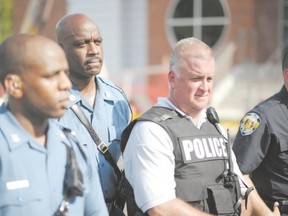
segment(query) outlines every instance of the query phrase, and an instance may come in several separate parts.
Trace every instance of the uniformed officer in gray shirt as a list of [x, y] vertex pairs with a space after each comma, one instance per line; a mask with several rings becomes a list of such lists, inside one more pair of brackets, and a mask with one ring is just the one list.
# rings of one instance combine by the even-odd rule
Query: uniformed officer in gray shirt
[[[240, 126], [234, 142], [233, 149], [235, 153], [239, 167], [247, 181], [252, 186], [254, 185], [262, 199], [265, 201], [266, 205], [272, 209], [273, 204], [277, 201], [279, 204], [279, 208], [282, 215], [288, 215], [288, 129], [287, 125], [288, 119], [288, 56], [286, 51], [283, 56], [283, 62], [282, 64], [284, 83], [280, 91], [264, 101], [255, 106], [254, 108], [247, 112], [240, 122]], [[259, 211], [262, 212], [265, 207], [267, 206], [257, 205]]]

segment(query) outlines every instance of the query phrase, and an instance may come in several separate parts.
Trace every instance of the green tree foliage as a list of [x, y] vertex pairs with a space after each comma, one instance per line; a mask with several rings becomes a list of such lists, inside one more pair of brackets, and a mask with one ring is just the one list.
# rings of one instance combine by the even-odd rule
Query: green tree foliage
[[0, 0], [0, 43], [6, 38], [13, 33], [13, 12], [14, 0]]

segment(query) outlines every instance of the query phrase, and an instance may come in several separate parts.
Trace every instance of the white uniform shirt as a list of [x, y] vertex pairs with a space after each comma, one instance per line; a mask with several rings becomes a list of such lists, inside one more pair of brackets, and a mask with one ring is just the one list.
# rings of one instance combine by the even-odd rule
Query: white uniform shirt
[[[167, 132], [162, 127], [155, 123], [148, 121], [140, 121], [142, 122], [137, 122], [132, 131], [123, 154], [124, 156], [125, 174], [127, 178], [134, 190], [135, 199], [138, 206], [144, 213], [151, 208], [176, 198], [175, 190], [176, 184], [174, 178], [175, 160], [173, 152], [173, 144], [171, 139]], [[192, 118], [178, 109], [166, 98], [158, 98], [158, 101], [156, 105], [173, 109], [192, 121]], [[234, 172], [243, 178], [236, 161], [234, 153], [232, 153], [232, 158], [234, 166]], [[198, 124], [195, 126], [199, 128], [206, 120], [206, 110], [202, 111]], [[241, 189], [246, 191], [246, 187], [241, 183]]]

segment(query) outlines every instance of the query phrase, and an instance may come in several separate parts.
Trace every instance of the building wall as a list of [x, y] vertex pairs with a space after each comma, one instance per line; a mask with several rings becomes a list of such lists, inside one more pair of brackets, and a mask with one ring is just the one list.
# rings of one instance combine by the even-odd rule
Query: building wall
[[280, 46], [280, 50], [276, 50], [282, 52], [281, 42], [282, 38], [282, 29], [281, 25], [282, 21], [283, 7], [281, 7], [281, 1], [279, 0], [270, 1], [270, 0], [259, 0], [255, 2], [256, 10], [254, 14], [255, 26], [257, 30], [256, 43], [257, 61], [260, 62], [266, 61], [275, 50], [275, 48]]
[[104, 55], [107, 69], [110, 76], [114, 81], [119, 80], [122, 76], [121, 72], [124, 70], [128, 70], [131, 68], [135, 68], [144, 67], [147, 63], [147, 13], [146, 0], [129, 0], [121, 1], [117, 0], [101, 1], [93, 1], [93, 3], [89, 0], [68, 0], [68, 13], [82, 12], [91, 17], [99, 26], [103, 39]]
[[[217, 54], [221, 55], [221, 51], [230, 41], [236, 45], [234, 56], [234, 64], [237, 64], [245, 62], [264, 62], [279, 45], [280, 36], [279, 25], [280, 1], [278, 0], [273, 1], [267, 0], [242, 0], [240, 1], [234, 0], [227, 1], [228, 13], [231, 19], [231, 22], [228, 27], [227, 33], [222, 43], [223, 45], [218, 48], [219, 50], [215, 50]], [[165, 0], [149, 0], [149, 52], [149, 64], [161, 64], [169, 55], [171, 48], [171, 46], [168, 41], [165, 29], [165, 23], [166, 13], [172, 0], [169, 1]]]
[[[42, 23], [41, 28], [42, 26], [41, 31], [40, 31], [36, 33], [42, 35], [46, 36], [51, 39], [55, 40], [55, 33], [54, 29], [57, 22], [66, 12], [66, 1], [64, 0], [54, 0], [52, 6], [51, 11], [46, 22]], [[14, 33], [20, 33], [20, 30], [23, 23], [27, 15], [26, 12], [29, 8], [29, 0], [14, 0], [13, 22], [13, 29]], [[0, 83], [0, 100], [4, 93], [4, 90]], [[21, 32], [24, 33], [30, 33], [28, 32]], [[35, 13], [37, 13], [36, 10]]]
[[165, 63], [165, 59], [167, 59], [171, 50], [171, 47], [168, 41], [167, 34], [166, 36], [165, 23], [166, 13], [169, 5], [169, 1], [165, 0], [148, 0], [148, 19], [149, 19], [148, 23], [149, 46], [148, 44], [149, 49], [148, 54], [149, 52], [149, 64], [154, 65]]
[[[54, 40], [55, 40], [55, 26], [57, 22], [66, 12], [66, 1], [64, 0], [52, 0], [54, 1], [49, 0], [52, 2], [52, 7], [47, 20], [42, 24], [43, 28], [41, 31], [37, 32], [37, 33], [48, 37]], [[15, 1], [14, 14], [13, 13], [14, 22], [13, 20], [14, 26], [14, 31], [15, 33], [19, 33], [24, 20], [25, 20], [26, 11], [28, 10], [29, 2], [29, 0], [13, 0]], [[35, 14], [37, 14], [37, 11], [35, 11]]]
[[[110, 78], [124, 89], [129, 97], [138, 97], [144, 110], [156, 101], [157, 96], [165, 96], [167, 92], [167, 79], [168, 63], [171, 47], [167, 33], [166, 20], [169, 7], [177, 0], [127, 0], [123, 1], [115, 0], [103, 1], [79, 0], [55, 1], [49, 19], [44, 29], [43, 34], [54, 39], [54, 27], [58, 19], [66, 13], [79, 12], [85, 13], [98, 23], [103, 37], [105, 62]], [[215, 79], [215, 87], [226, 86], [226, 82], [234, 72], [239, 72], [247, 76], [243, 71], [248, 69], [247, 74], [251, 73], [269, 75], [265, 64], [279, 63], [279, 53], [281, 49], [282, 32], [281, 28], [283, 0], [222, 0], [225, 4], [230, 20], [220, 43], [214, 48], [217, 66], [217, 75]], [[16, 4], [14, 13], [15, 25], [15, 32], [19, 31], [27, 5], [28, 0], [15, 0]], [[252, 87], [257, 86], [256, 82], [262, 82], [258, 74], [253, 80]], [[218, 95], [225, 102], [222, 89]], [[261, 97], [266, 97], [266, 93], [261, 96], [258, 89], [254, 89]], [[250, 67], [241, 66], [252, 63], [256, 65]], [[249, 94], [242, 97], [250, 98]], [[263, 85], [262, 89], [269, 89]], [[231, 91], [225, 87], [225, 91]], [[279, 68], [272, 65], [272, 68]]]

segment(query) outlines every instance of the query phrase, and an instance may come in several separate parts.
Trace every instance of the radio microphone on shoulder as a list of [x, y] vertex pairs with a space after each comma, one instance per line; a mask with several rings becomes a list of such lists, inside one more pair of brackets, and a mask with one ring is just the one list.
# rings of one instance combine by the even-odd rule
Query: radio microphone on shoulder
[[209, 107], [208, 109], [207, 107], [206, 113], [208, 121], [215, 126], [215, 127], [218, 131], [226, 140], [226, 141], [228, 140], [227, 135], [223, 130], [222, 126], [221, 128], [219, 124], [219, 119], [218, 115], [216, 111], [213, 107]]

